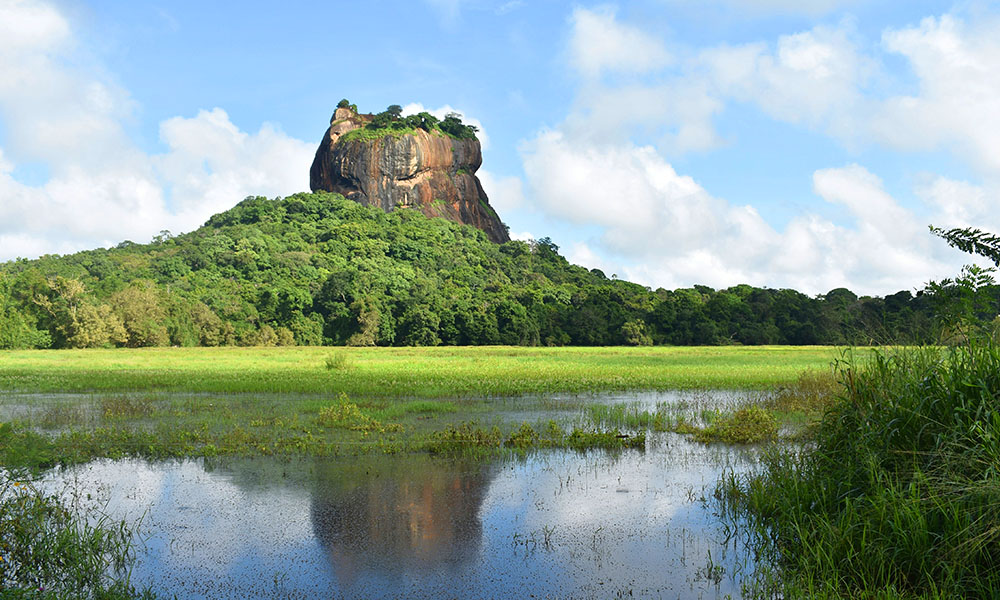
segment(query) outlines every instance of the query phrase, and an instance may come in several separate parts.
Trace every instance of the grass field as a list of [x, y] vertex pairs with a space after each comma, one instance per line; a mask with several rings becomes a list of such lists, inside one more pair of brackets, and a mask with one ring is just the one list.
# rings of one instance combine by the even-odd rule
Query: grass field
[[347, 394], [352, 397], [426, 397], [512, 396], [536, 393], [575, 393], [647, 389], [767, 389], [792, 383], [806, 370], [826, 370], [844, 351], [830, 347], [761, 347], [547, 348], [501, 347], [343, 348], [315, 347], [262, 348], [160, 348], [138, 349], [14, 351], [0, 352], [0, 391], [46, 392], [177, 391], [220, 393], [278, 393]]

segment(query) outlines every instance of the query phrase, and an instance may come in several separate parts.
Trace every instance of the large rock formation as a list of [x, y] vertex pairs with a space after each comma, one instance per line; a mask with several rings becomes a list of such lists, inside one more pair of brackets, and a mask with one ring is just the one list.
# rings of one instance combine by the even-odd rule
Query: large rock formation
[[457, 139], [435, 129], [428, 131], [416, 127], [411, 133], [396, 135], [384, 132], [380, 135], [367, 129], [354, 135], [345, 135], [352, 131], [363, 128], [372, 121], [372, 115], [357, 114], [351, 108], [338, 108], [318, 149], [310, 171], [310, 186], [313, 191], [323, 190], [338, 193], [366, 205], [379, 207], [388, 212], [400, 206], [414, 208], [431, 217], [442, 217], [482, 229], [492, 241], [499, 243], [509, 241], [507, 230], [489, 203], [487, 195], [475, 174], [482, 162], [481, 148], [478, 139]]

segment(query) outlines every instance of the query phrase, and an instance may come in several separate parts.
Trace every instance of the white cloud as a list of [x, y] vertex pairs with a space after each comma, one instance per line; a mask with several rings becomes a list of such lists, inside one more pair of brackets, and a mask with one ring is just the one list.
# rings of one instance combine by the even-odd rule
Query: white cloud
[[698, 67], [704, 70], [719, 97], [755, 102], [772, 117], [784, 121], [819, 126], [824, 125], [844, 135], [849, 135], [853, 111], [857, 110], [862, 100], [859, 90], [874, 70], [871, 61], [860, 54], [851, 40], [846, 26], [834, 28], [820, 26], [808, 31], [779, 37], [774, 47], [759, 43], [734, 47], [724, 46], [703, 51], [695, 61]]
[[463, 0], [423, 0], [440, 15], [442, 24], [449, 27], [454, 25], [458, 20], [460, 16]]
[[488, 196], [490, 204], [498, 213], [502, 214], [521, 209], [525, 204], [525, 200], [522, 181], [520, 177], [513, 176], [501, 177], [495, 175], [489, 171], [480, 169], [476, 174]]
[[[772, 118], [828, 131], [850, 141], [859, 135], [858, 114], [865, 114], [865, 100], [860, 90], [878, 71], [875, 61], [859, 52], [848, 22], [835, 27], [819, 26], [807, 31], [779, 37], [773, 45], [760, 42], [734, 46], [726, 45], [688, 52], [685, 60], [671, 61], [663, 41], [617, 21], [613, 11], [576, 10], [569, 45], [569, 66], [584, 79], [576, 96], [574, 108], [562, 128], [598, 141], [625, 141], [637, 134], [655, 142], [660, 149], [673, 154], [708, 150], [726, 144], [716, 131], [713, 120], [732, 101], [755, 103]], [[643, 79], [599, 78], [602, 73], [617, 75], [643, 73]]]
[[660, 147], [676, 153], [707, 150], [723, 144], [712, 123], [712, 117], [723, 109], [723, 103], [710, 93], [708, 86], [699, 84], [696, 79], [680, 85], [665, 83], [650, 85], [631, 84], [619, 86], [590, 85], [579, 91], [575, 109], [561, 126], [564, 131], [572, 132], [573, 138], [585, 138], [601, 144], [612, 141], [624, 142], [636, 133], [655, 139]]
[[720, 225], [714, 217], [717, 202], [689, 177], [680, 176], [649, 147], [585, 144], [558, 131], [545, 131], [524, 147], [524, 168], [537, 203], [549, 214], [577, 224], [597, 224], [608, 228], [605, 241], [617, 250], [638, 254], [658, 250], [648, 245], [648, 240], [659, 238], [666, 227], [676, 236], [686, 239], [703, 238], [717, 232]]
[[[76, 44], [69, 24], [51, 4], [9, 0], [0, 3], [0, 112], [7, 134], [0, 156], [0, 260], [109, 245], [125, 239], [146, 241], [163, 228], [184, 232], [201, 224], [210, 214], [229, 208], [248, 194], [283, 195], [308, 189], [307, 174], [314, 149], [265, 123], [255, 135], [241, 132], [221, 109], [203, 111], [193, 118], [174, 117], [161, 123], [161, 137], [167, 148], [166, 153], [151, 155], [139, 150], [125, 132], [124, 124], [132, 117], [133, 103], [127, 92], [107, 77], [99, 66], [79, 59], [87, 53]], [[51, 177], [41, 185], [26, 185], [15, 177], [18, 161], [42, 161]]]
[[589, 244], [585, 242], [578, 241], [571, 244], [569, 248], [560, 249], [570, 263], [580, 265], [592, 269], [600, 269], [606, 276], [610, 278], [624, 272], [624, 268], [622, 264], [609, 260], [600, 254], [594, 251]]
[[[618, 20], [612, 10], [591, 11], [580, 9], [574, 12], [569, 46], [570, 68], [585, 77], [563, 129], [583, 129], [591, 139], [625, 141], [637, 134], [656, 142], [659, 149], [671, 153], [708, 150], [724, 144], [712, 121], [734, 102], [749, 102], [777, 121], [802, 125], [829, 135], [853, 148], [874, 144], [909, 152], [948, 149], [992, 177], [1000, 177], [1000, 114], [995, 105], [1000, 93], [1000, 36], [1000, 17], [980, 14], [964, 19], [956, 14], [925, 18], [918, 25], [885, 31], [879, 44], [866, 46], [850, 20], [777, 37], [773, 42], [765, 41], [688, 50], [683, 60], [670, 62], [664, 41]], [[596, 77], [605, 73], [620, 75], [644, 73], [643, 80]], [[886, 65], [901, 56], [911, 73], [903, 73]], [[774, 8], [786, 3], [775, 0]], [[906, 76], [915, 77], [915, 87]]]
[[995, 188], [989, 190], [985, 187], [940, 176], [936, 176], [917, 187], [916, 193], [932, 211], [931, 224], [942, 228], [975, 227], [991, 231], [1000, 231], [1000, 215], [997, 211], [996, 197], [1000, 197], [1000, 189]]
[[997, 99], [1000, 95], [1000, 72], [995, 66], [1000, 63], [1000, 39], [997, 35], [1000, 19], [993, 17], [984, 17], [971, 25], [954, 16], [945, 15], [939, 18], [926, 18], [916, 27], [887, 31], [882, 39], [885, 50], [905, 56], [919, 82], [918, 94], [896, 96], [886, 100], [872, 120], [872, 128], [876, 139], [903, 150], [933, 149], [944, 146], [956, 149], [963, 157], [994, 175], [1000, 174], [1000, 113], [997, 109]]
[[37, 2], [6, 0], [0, 7], [0, 95], [0, 112], [4, 117], [7, 136], [6, 147], [16, 158], [44, 161], [61, 161], [67, 154], [86, 147], [75, 159], [76, 164], [98, 165], [113, 158], [120, 162], [134, 159], [121, 151], [128, 146], [121, 122], [131, 116], [133, 106], [127, 93], [106, 77], [100, 78], [94, 75], [96, 69], [86, 61], [87, 52], [76, 45], [67, 22], [52, 6]]
[[[743, 283], [775, 287], [790, 287], [809, 293], [821, 293], [844, 285], [859, 292], [882, 294], [918, 286], [927, 280], [954, 274], [963, 258], [934, 244], [925, 223], [888, 194], [879, 178], [858, 165], [816, 171], [813, 178], [816, 196], [845, 209], [849, 222], [843, 226], [809, 213], [793, 218], [781, 231], [770, 226], [752, 206], [735, 205], [713, 196], [691, 178], [680, 174], [651, 148], [625, 144], [600, 146], [569, 138], [559, 130], [542, 132], [523, 148], [524, 166], [533, 200], [543, 213], [584, 226], [596, 226], [602, 232], [594, 242], [569, 241], [569, 259], [654, 287], [676, 287], [700, 283], [720, 287]], [[958, 183], [937, 182], [927, 194], [945, 195]]]
[[523, 0], [510, 0], [497, 7], [494, 11], [495, 14], [500, 15], [504, 15], [526, 6], [526, 2]]
[[569, 50], [571, 62], [579, 74], [589, 78], [599, 77], [606, 70], [630, 73], [643, 73], [663, 67], [671, 62], [671, 56], [660, 40], [633, 27], [622, 24], [616, 20], [614, 10], [607, 8], [592, 10], [577, 8], [571, 18], [573, 29]]
[[256, 134], [244, 133], [231, 123], [225, 111], [217, 108], [210, 111], [202, 111], [194, 118], [175, 117], [161, 123], [161, 137], [169, 149], [167, 153], [152, 158], [164, 180], [170, 186], [173, 209], [180, 215], [205, 215], [227, 209], [247, 195], [283, 195], [308, 190], [307, 173], [316, 149], [312, 145], [287, 136], [271, 124], [265, 123]]
[[[1000, 44], [988, 35], [989, 26], [972, 30], [950, 17], [926, 20], [918, 27], [885, 34], [884, 47], [908, 57], [922, 86], [917, 96], [885, 101], [869, 87], [887, 74], [879, 56], [864, 52], [849, 21], [780, 37], [773, 41], [695, 50], [684, 62], [651, 66], [642, 80], [585, 78], [577, 92], [573, 111], [555, 128], [542, 130], [521, 148], [530, 199], [546, 215], [599, 230], [596, 238], [564, 240], [572, 258], [651, 286], [675, 287], [699, 282], [719, 287], [743, 282], [820, 293], [842, 285], [863, 293], [885, 294], [951, 275], [967, 257], [948, 249], [926, 231], [928, 221], [943, 226], [998, 223], [988, 187], [931, 175], [921, 175], [913, 193], [924, 200], [923, 211], [906, 206], [891, 195], [878, 177], [859, 164], [818, 170], [813, 175], [813, 192], [844, 218], [836, 222], [809, 211], [794, 215], [780, 228], [775, 228], [755, 209], [715, 197], [694, 180], [677, 172], [661, 153], [709, 149], [722, 143], [711, 121], [733, 101], [751, 103], [776, 120], [807, 127], [852, 144], [890, 141], [908, 149], [952, 144], [996, 162], [1000, 176], [1000, 125], [988, 102], [1000, 96], [1000, 77], [987, 67], [1000, 61]], [[588, 32], [576, 18], [570, 44], [572, 66], [583, 74], [637, 72], [613, 49], [581, 61], [576, 50]], [[578, 11], [609, 29], [621, 28], [610, 11], [594, 14]], [[635, 144], [637, 135], [658, 144]]]
[[0, 5], [0, 40], [4, 41], [0, 49], [0, 53], [8, 53], [28, 50], [67, 40], [69, 36], [69, 25], [54, 7], [26, 0], [4, 0]]

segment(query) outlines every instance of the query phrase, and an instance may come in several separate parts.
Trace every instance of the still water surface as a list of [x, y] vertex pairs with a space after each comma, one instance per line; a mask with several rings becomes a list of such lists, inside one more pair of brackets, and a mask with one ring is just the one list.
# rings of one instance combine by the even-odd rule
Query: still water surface
[[711, 494], [723, 470], [745, 471], [757, 461], [752, 451], [693, 443], [673, 433], [649, 438], [646, 451], [604, 452], [543, 451], [525, 457], [484, 462], [417, 455], [373, 456], [286, 461], [271, 459], [212, 461], [100, 461], [49, 475], [46, 485], [75, 494], [81, 503], [97, 503], [115, 519], [142, 520], [140, 529], [145, 540], [138, 549], [132, 582], [167, 597], [192, 598], [709, 598], [740, 597], [739, 581], [751, 569], [741, 537], [720, 521]]

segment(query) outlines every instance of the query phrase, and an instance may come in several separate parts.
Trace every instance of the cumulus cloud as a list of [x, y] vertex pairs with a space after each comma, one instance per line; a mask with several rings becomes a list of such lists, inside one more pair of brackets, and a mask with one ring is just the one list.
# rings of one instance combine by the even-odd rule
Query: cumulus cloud
[[[558, 131], [545, 131], [524, 147], [524, 164], [531, 194], [544, 213], [582, 225], [597, 226], [602, 232], [594, 242], [573, 241], [568, 253], [570, 260], [655, 287], [675, 287], [701, 283], [721, 287], [743, 282], [761, 286], [788, 287], [819, 294], [845, 285], [859, 292], [881, 294], [901, 289], [911, 289], [932, 277], [941, 278], [956, 271], [962, 259], [939, 244], [927, 233], [926, 224], [887, 193], [881, 180], [859, 165], [819, 170], [812, 176], [816, 196], [843, 209], [848, 221], [840, 225], [814, 215], [799, 215], [779, 230], [767, 223], [753, 206], [734, 204], [713, 196], [691, 178], [680, 174], [650, 147], [621, 144], [602, 147], [577, 143]], [[929, 189], [928, 196], [956, 195], [953, 182], [936, 181]], [[966, 205], [948, 205], [953, 213]]]
[[[953, 274], [967, 257], [954, 252], [927, 233], [926, 223], [948, 226], [999, 224], [989, 201], [991, 187], [924, 174], [913, 191], [924, 206], [907, 206], [889, 193], [878, 176], [858, 164], [816, 170], [812, 178], [814, 194], [837, 218], [802, 212], [776, 228], [756, 208], [717, 198], [693, 179], [677, 172], [665, 154], [708, 149], [723, 143], [711, 122], [733, 102], [751, 103], [773, 119], [806, 127], [852, 144], [888, 144], [911, 151], [947, 145], [981, 155], [980, 163], [1000, 175], [1000, 142], [991, 134], [1000, 128], [988, 99], [1000, 97], [1000, 78], [988, 66], [1000, 61], [1000, 43], [988, 35], [990, 27], [969, 28], [954, 17], [925, 20], [918, 26], [885, 33], [883, 48], [907, 57], [921, 86], [915, 96], [881, 97], [870, 88], [886, 74], [880, 57], [864, 51], [850, 23], [818, 27], [763, 42], [690, 51], [682, 61], [639, 67], [625, 63], [615, 44], [601, 56], [598, 28], [624, 28], [636, 37], [646, 35], [615, 22], [614, 12], [574, 12], [569, 65], [582, 77], [573, 110], [556, 128], [542, 130], [521, 148], [529, 195], [544, 214], [599, 230], [597, 237], [566, 242], [574, 259], [652, 286], [674, 287], [698, 282], [721, 287], [739, 283], [790, 287], [817, 294], [845, 285], [860, 292], [882, 294]], [[594, 78], [594, 73], [610, 74], [645, 71], [644, 79]], [[591, 51], [584, 62], [577, 51], [585, 46]]]
[[179, 215], [205, 215], [227, 209], [237, 200], [251, 194], [270, 196], [308, 190], [307, 173], [316, 149], [310, 144], [287, 136], [272, 124], [264, 123], [255, 135], [243, 132], [232, 123], [224, 110], [216, 108], [210, 111], [202, 111], [194, 118], [175, 117], [161, 123], [160, 136], [169, 148], [165, 154], [151, 157], [158, 172], [170, 187], [173, 210]]
[[[1000, 174], [1000, 111], [995, 110], [995, 99], [1000, 96], [1000, 38], [996, 37], [1000, 17], [979, 14], [973, 19], [951, 14], [923, 19], [918, 25], [886, 30], [877, 44], [861, 40], [850, 19], [753, 43], [687, 49], [679, 60], [670, 60], [665, 41], [619, 21], [613, 11], [578, 9], [573, 13], [568, 64], [585, 83], [578, 88], [575, 106], [562, 128], [586, 129], [591, 138], [643, 136], [670, 154], [709, 150], [724, 144], [712, 121], [734, 102], [753, 104], [774, 120], [804, 126], [827, 134], [853, 148], [870, 144], [908, 152], [951, 150], [992, 178]], [[641, 80], [595, 77], [604, 74], [645, 74]], [[886, 66], [902, 57], [908, 74]]]
[[618, 73], [643, 73], [663, 67], [671, 62], [671, 56], [660, 40], [638, 29], [618, 22], [613, 9], [605, 8], [594, 10], [579, 8], [574, 11], [571, 18], [573, 30], [569, 45], [570, 60], [578, 72], [584, 76], [593, 78], [600, 76], [605, 70], [612, 70]]
[[648, 246], [648, 239], [661, 237], [666, 227], [675, 235], [685, 239], [700, 239], [717, 233], [721, 226], [715, 216], [718, 210], [717, 202], [689, 177], [679, 175], [649, 147], [637, 147], [629, 145], [584, 145], [558, 131], [545, 131], [524, 148], [524, 167], [535, 198], [546, 212], [561, 219], [582, 225], [597, 224], [609, 228], [605, 241], [617, 250], [633, 254], [654, 252], [659, 250]]
[[773, 47], [760, 43], [732, 47], [726, 46], [704, 50], [695, 60], [695, 69], [702, 69], [714, 93], [721, 97], [756, 103], [773, 118], [789, 122], [828, 127], [841, 135], [850, 135], [854, 128], [854, 113], [864, 103], [860, 90], [875, 69], [874, 63], [859, 53], [845, 26], [832, 28], [820, 26], [807, 31], [779, 37]]
[[1000, 61], [1000, 39], [996, 34], [1000, 19], [993, 17], [983, 18], [972, 24], [949, 14], [938, 18], [926, 18], [918, 26], [888, 31], [883, 35], [882, 43], [887, 51], [899, 54], [906, 58], [919, 82], [918, 93], [887, 98], [873, 119], [872, 128], [876, 138], [894, 147], [906, 150], [917, 149], [931, 149], [943, 146], [956, 149], [966, 160], [995, 175], [1000, 173], [1000, 114], [996, 107], [996, 100], [1000, 95], [1000, 72], [995, 68]]
[[1000, 216], [996, 209], [996, 199], [1000, 194], [1000, 190], [994, 185], [989, 188], [941, 176], [935, 176], [917, 186], [916, 193], [931, 210], [932, 223], [937, 227], [950, 228], [974, 226], [990, 231], [1000, 231]]
[[[562, 127], [593, 139], [617, 138], [624, 141], [637, 134], [654, 142], [660, 150], [673, 154], [709, 150], [725, 144], [712, 121], [733, 101], [752, 103], [775, 119], [829, 131], [850, 141], [858, 136], [860, 115], [868, 115], [862, 90], [878, 71], [877, 62], [859, 52], [850, 23], [821, 27], [780, 37], [772, 44], [763, 42], [713, 47], [685, 52], [682, 59], [671, 60], [664, 42], [640, 30], [618, 23], [614, 11], [578, 9], [574, 12], [568, 64], [583, 82], [577, 92], [574, 109]], [[616, 75], [642, 73], [642, 79], [600, 78], [602, 72]]]
[[488, 196], [490, 203], [499, 213], [503, 214], [521, 209], [525, 204], [525, 200], [522, 181], [520, 177], [512, 176], [500, 177], [489, 171], [481, 169], [476, 174]]
[[[0, 260], [55, 252], [62, 253], [130, 239], [145, 241], [164, 228], [182, 232], [198, 226], [211, 214], [230, 207], [248, 194], [275, 195], [305, 190], [313, 148], [265, 123], [256, 134], [241, 132], [222, 109], [201, 112], [193, 118], [174, 117], [161, 123], [160, 134], [167, 151], [151, 155], [138, 148], [124, 130], [135, 106], [128, 93], [103, 72], [99, 65], [84, 59], [87, 49], [78, 47], [69, 22], [50, 4], [20, 0], [0, 1], [0, 113], [6, 132], [0, 158]], [[50, 177], [40, 184], [24, 184], [17, 175], [17, 163], [36, 160], [46, 166]]]

